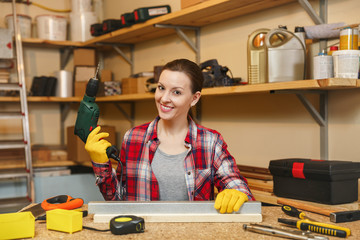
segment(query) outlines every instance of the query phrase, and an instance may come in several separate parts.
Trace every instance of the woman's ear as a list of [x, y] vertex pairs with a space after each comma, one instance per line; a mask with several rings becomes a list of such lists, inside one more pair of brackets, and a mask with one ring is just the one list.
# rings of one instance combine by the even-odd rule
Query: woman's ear
[[201, 95], [201, 93], [202, 92], [198, 91], [193, 95], [193, 99], [191, 103], [191, 107], [195, 106], [200, 99]]

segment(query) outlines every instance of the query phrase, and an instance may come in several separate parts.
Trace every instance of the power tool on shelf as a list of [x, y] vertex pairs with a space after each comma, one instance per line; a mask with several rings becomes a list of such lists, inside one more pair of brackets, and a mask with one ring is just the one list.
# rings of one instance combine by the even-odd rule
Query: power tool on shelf
[[[90, 79], [86, 87], [86, 91], [84, 96], [80, 104], [75, 125], [74, 134], [78, 136], [85, 143], [90, 132], [98, 126], [97, 124], [98, 122], [100, 113], [99, 108], [95, 101], [99, 86], [99, 81], [97, 77], [100, 64], [99, 63], [94, 77]], [[106, 152], [108, 157], [113, 159], [120, 163], [121, 169], [120, 181], [121, 197], [122, 199], [122, 188], [121, 184], [123, 171], [122, 163], [118, 157], [119, 151], [116, 146], [112, 145], [111, 147], [107, 148]]]

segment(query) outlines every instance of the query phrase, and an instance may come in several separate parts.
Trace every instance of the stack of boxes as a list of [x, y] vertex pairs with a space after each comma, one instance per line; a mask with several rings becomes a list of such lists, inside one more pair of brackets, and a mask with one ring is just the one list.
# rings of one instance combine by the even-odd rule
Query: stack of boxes
[[79, 97], [83, 97], [85, 92], [86, 86], [90, 78], [94, 77], [96, 70], [96, 53], [95, 49], [79, 48], [78, 49], [74, 49], [74, 55], [73, 53], [74, 61], [74, 96]]

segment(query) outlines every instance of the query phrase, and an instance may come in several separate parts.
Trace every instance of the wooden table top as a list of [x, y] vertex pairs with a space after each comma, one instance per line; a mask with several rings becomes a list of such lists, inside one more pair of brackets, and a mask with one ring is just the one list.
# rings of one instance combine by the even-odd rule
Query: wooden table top
[[[72, 234], [50, 230], [46, 230], [46, 223], [43, 221], [36, 221], [35, 228], [35, 239], [94, 239], [98, 240], [105, 239], [113, 239], [117, 238], [122, 239], [139, 239], [143, 240], [150, 239], [208, 239], [246, 239], [250, 240], [257, 239], [283, 239], [281, 238], [264, 235], [243, 230], [243, 223], [145, 223], [145, 233], [133, 234], [118, 236], [112, 235], [111, 232], [100, 232], [83, 229], [84, 230]], [[263, 222], [261, 224], [284, 228], [285, 229], [292, 229], [281, 225], [277, 221], [278, 218], [291, 218], [295, 220], [296, 218], [289, 217], [282, 212], [280, 207], [272, 206], [263, 206], [262, 208]], [[328, 217], [309, 212], [304, 211], [308, 217], [312, 218], [320, 222], [327, 223], [350, 228], [352, 234], [346, 239], [351, 240], [360, 239], [360, 221], [344, 223], [331, 223]], [[83, 219], [83, 225], [100, 229], [108, 229], [109, 225], [106, 223], [94, 223], [91, 214]], [[329, 239], [341, 239], [336, 237], [329, 237]]]

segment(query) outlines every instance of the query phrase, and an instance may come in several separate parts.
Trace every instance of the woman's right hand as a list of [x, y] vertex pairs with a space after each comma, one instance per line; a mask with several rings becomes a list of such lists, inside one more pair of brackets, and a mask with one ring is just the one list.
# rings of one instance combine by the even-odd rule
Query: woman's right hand
[[87, 140], [85, 146], [86, 151], [88, 152], [92, 161], [98, 163], [105, 163], [109, 161], [108, 157], [106, 153], [106, 149], [111, 146], [111, 143], [104, 139], [103, 138], [109, 137], [109, 133], [105, 132], [103, 132], [99, 133], [101, 129], [101, 127], [99, 126], [97, 127], [91, 131], [87, 138]]

